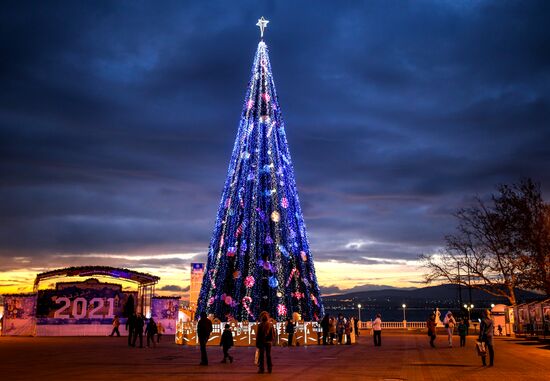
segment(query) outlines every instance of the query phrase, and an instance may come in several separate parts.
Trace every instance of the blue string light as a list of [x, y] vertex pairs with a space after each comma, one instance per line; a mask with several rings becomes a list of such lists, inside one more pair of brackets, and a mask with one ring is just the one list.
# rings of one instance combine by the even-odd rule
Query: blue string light
[[256, 320], [260, 312], [265, 310], [278, 320], [284, 320], [295, 312], [301, 313], [303, 320], [317, 320], [324, 312], [295, 182], [294, 173], [285, 133], [284, 124], [275, 88], [266, 44], [262, 40], [258, 45], [252, 69], [252, 75], [246, 94], [242, 113], [208, 253], [207, 266], [198, 301], [197, 316], [204, 311], [224, 321], [233, 318], [239, 320]]

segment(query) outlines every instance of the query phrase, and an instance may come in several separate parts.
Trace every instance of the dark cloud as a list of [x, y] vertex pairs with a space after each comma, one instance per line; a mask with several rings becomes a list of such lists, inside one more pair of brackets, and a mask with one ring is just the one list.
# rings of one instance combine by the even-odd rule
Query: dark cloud
[[[342, 3], [317, 2], [313, 11], [298, 2], [244, 3], [241, 8], [221, 1], [207, 4], [186, 2], [140, 3], [108, 2], [80, 3], [64, 1], [44, 4], [10, 3], [0, 15], [0, 251], [3, 269], [47, 266], [51, 261], [84, 263], [89, 253], [206, 253], [256, 46], [255, 19], [263, 14], [271, 20], [266, 37], [283, 112], [304, 214], [315, 259], [368, 264], [399, 264], [436, 249], [455, 225], [450, 213], [474, 195], [491, 193], [497, 183], [514, 181], [529, 175], [541, 182], [546, 197], [550, 199], [550, 153], [548, 149], [550, 109], [550, 30], [546, 27], [550, 6], [547, 1], [495, 1], [463, 2], [443, 1]], [[148, 259], [132, 262], [154, 268], [187, 266], [190, 260], [178, 258]]]
[[188, 292], [190, 288], [189, 286], [185, 287], [181, 287], [176, 285], [165, 285], [159, 289], [159, 291], [163, 291], [180, 292]]

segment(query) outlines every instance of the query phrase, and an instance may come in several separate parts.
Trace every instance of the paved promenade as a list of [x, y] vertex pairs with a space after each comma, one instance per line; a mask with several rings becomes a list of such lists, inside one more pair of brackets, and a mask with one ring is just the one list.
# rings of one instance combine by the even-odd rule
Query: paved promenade
[[[232, 348], [232, 354], [235, 358], [234, 364], [221, 364], [222, 353], [220, 347], [208, 347], [210, 366], [204, 367], [198, 366], [200, 354], [198, 347], [184, 347], [175, 345], [172, 337], [165, 337], [158, 347], [153, 349], [128, 348], [125, 338], [97, 337], [64, 337], [60, 338], [0, 337], [0, 374], [3, 380], [15, 381], [20, 380], [84, 380], [231, 380], [363, 380], [541, 380], [550, 379], [550, 346], [521, 339], [497, 338], [495, 345], [495, 368], [482, 368], [480, 359], [475, 355], [473, 337], [469, 337], [466, 348], [446, 348], [444, 336], [438, 336], [436, 349], [429, 348], [426, 335], [390, 333], [386, 331], [383, 335], [382, 347], [373, 347], [370, 336], [361, 336], [358, 345], [348, 346], [315, 346], [290, 348], [274, 347], [273, 352], [274, 374], [256, 374], [257, 369], [253, 364], [254, 348]], [[454, 343], [458, 346], [458, 336]]]

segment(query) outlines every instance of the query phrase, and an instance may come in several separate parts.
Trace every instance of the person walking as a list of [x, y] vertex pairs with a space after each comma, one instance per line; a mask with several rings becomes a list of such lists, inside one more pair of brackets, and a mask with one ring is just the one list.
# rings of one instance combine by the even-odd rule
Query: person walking
[[275, 336], [273, 325], [269, 321], [269, 314], [264, 310], [260, 315], [260, 322], [257, 329], [256, 342], [256, 346], [259, 350], [259, 356], [258, 373], [264, 373], [264, 353], [267, 363], [267, 367], [268, 373], [272, 373], [272, 367], [271, 350], [272, 342]]
[[322, 320], [321, 319], [320, 325], [322, 329], [323, 341], [323, 345], [327, 345], [328, 341], [329, 330], [330, 324], [330, 318], [329, 314], [325, 314], [325, 315]]
[[199, 365], [206, 366], [208, 365], [208, 360], [206, 348], [207, 343], [210, 335], [212, 331], [212, 323], [207, 317], [206, 312], [202, 311], [200, 315], [200, 319], [197, 325], [197, 333], [199, 341], [201, 354], [201, 360]]
[[491, 317], [491, 312], [487, 309], [483, 311], [482, 316], [483, 316], [480, 323], [480, 330], [478, 340], [485, 345], [486, 351], [485, 355], [481, 355], [483, 366], [486, 366], [486, 357], [487, 351], [489, 354], [489, 365], [491, 368], [494, 364], [494, 349], [493, 345], [494, 327], [494, 323]]
[[157, 333], [157, 325], [153, 318], [151, 317], [148, 322], [145, 331], [146, 336], [147, 340], [147, 347], [149, 348], [151, 344], [154, 347], [156, 347], [155, 340], [155, 336]]
[[334, 345], [334, 342], [336, 334], [336, 318], [332, 317], [330, 317], [329, 322], [329, 329], [330, 345]]
[[426, 323], [428, 331], [428, 335], [430, 338], [430, 345], [431, 347], [435, 347], [434, 342], [436, 338], [436, 329], [437, 325], [436, 321], [436, 317], [435, 313], [432, 313], [429, 317]]
[[344, 333], [345, 329], [346, 320], [342, 314], [339, 314], [338, 317], [336, 324], [336, 330], [338, 337], [338, 344], [342, 344], [343, 338]]
[[467, 318], [464, 317], [464, 318], [460, 320], [460, 323], [459, 323], [457, 328], [460, 339], [460, 347], [464, 347], [466, 343], [466, 337], [468, 333], [469, 324]]
[[224, 357], [221, 363], [226, 363], [226, 362], [228, 358], [231, 364], [233, 361], [233, 357], [229, 355], [229, 350], [234, 344], [232, 332], [230, 328], [230, 324], [225, 324], [225, 328], [221, 337], [220, 344], [221, 347], [222, 345], [223, 353]]
[[377, 346], [381, 346], [381, 334], [382, 326], [381, 328], [382, 323], [381, 319], [381, 315], [379, 312], [372, 324], [373, 334], [374, 345]]
[[160, 343], [162, 335], [163, 335], [164, 331], [164, 327], [161, 322], [160, 319], [157, 323], [157, 343]]
[[352, 319], [354, 320], [354, 325], [355, 335], [358, 336], [360, 335], [359, 326], [359, 319], [357, 318]]
[[454, 328], [456, 324], [456, 320], [455, 320], [451, 311], [448, 311], [445, 317], [443, 322], [447, 331], [448, 337], [448, 347], [452, 347], [453, 338], [453, 334]]
[[135, 347], [138, 336], [139, 338], [140, 348], [143, 348], [143, 335], [144, 321], [143, 317], [141, 313], [138, 313], [135, 322], [134, 331], [134, 335], [132, 345], [133, 346]]
[[128, 332], [128, 346], [135, 346], [133, 343], [133, 339], [135, 326], [136, 320], [136, 313], [132, 313], [128, 316], [125, 327], [127, 332]]
[[346, 337], [346, 345], [351, 345], [351, 333], [353, 329], [353, 324], [352, 319], [348, 319], [346, 322], [344, 330]]
[[113, 328], [111, 333], [112, 334], [108, 335], [112, 337], [116, 332], [117, 336], [118, 337], [120, 337], [121, 336], [119, 330], [120, 323], [119, 319], [117, 315], [115, 315], [112, 324]]
[[294, 334], [295, 330], [295, 327], [293, 322], [292, 319], [288, 318], [287, 321], [286, 325], [285, 330], [288, 335], [288, 347], [290, 347], [294, 346], [293, 343]]

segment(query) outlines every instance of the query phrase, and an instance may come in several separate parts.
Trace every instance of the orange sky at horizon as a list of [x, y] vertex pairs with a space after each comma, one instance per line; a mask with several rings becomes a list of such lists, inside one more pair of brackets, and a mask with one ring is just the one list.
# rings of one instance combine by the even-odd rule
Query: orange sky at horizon
[[[315, 265], [319, 286], [329, 288], [337, 287], [344, 292], [355, 287], [369, 284], [376, 285], [386, 285], [396, 287], [418, 287], [423, 280], [423, 270], [416, 261], [404, 261], [398, 264], [359, 264], [324, 261], [316, 261]], [[159, 295], [179, 295], [184, 299], [188, 298], [188, 289], [190, 282], [190, 266], [186, 264], [183, 268], [163, 267], [151, 268], [136, 266], [128, 264], [113, 267], [122, 267], [159, 276], [161, 278], [155, 292]], [[0, 294], [32, 293], [35, 276], [39, 273], [65, 267], [64, 266], [56, 267], [29, 267], [0, 272]], [[82, 281], [91, 277], [54, 278], [46, 280], [41, 283], [40, 288], [53, 288], [56, 282], [65, 282], [69, 280]], [[95, 278], [110, 282], [121, 283], [128, 290], [136, 287], [133, 283], [109, 277], [93, 276]], [[167, 286], [178, 286], [183, 291], [162, 291], [161, 289]]]

